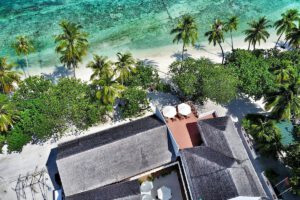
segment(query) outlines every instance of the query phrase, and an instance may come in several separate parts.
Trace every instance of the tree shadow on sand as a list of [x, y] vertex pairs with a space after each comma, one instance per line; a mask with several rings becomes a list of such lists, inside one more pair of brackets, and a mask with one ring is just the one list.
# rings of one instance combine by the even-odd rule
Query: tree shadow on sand
[[46, 79], [50, 80], [54, 83], [56, 83], [58, 79], [71, 76], [73, 75], [73, 71], [72, 70], [68, 70], [66, 67], [62, 66], [55, 66], [55, 70], [51, 73], [42, 73], [42, 77], [43, 75]]
[[199, 51], [203, 51], [212, 55], [220, 56], [218, 54], [207, 50], [206, 47], [208, 46], [198, 44], [194, 46], [195, 49]]
[[234, 118], [237, 118], [239, 122], [240, 121], [245, 117], [245, 115], [252, 113], [265, 113], [265, 111], [263, 109], [253, 102], [251, 102], [249, 98], [245, 97], [239, 97], [238, 99], [231, 101], [228, 105], [224, 105], [224, 107], [228, 109], [226, 115], [230, 115]]
[[15, 64], [16, 64], [15, 69], [23, 72], [24, 75], [27, 75], [26, 70], [26, 61], [23, 59], [18, 59]]
[[156, 61], [148, 59], [144, 59], [142, 60], [138, 60], [138, 61], [143, 63], [145, 66], [149, 66], [158, 67], [158, 63]]
[[[176, 58], [176, 61], [181, 61], [182, 59], [182, 52], [178, 52], [174, 53], [172, 56], [171, 54], [171, 58]], [[192, 55], [188, 53], [187, 54], [186, 50], [183, 56], [184, 60], [185, 59], [192, 56]]]

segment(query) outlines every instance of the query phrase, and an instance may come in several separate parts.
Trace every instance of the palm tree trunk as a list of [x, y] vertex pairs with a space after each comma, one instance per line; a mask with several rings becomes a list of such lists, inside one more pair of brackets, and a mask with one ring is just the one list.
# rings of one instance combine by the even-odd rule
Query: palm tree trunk
[[219, 45], [221, 49], [222, 53], [222, 64], [224, 64], [224, 61], [225, 57], [223, 48], [220, 42], [218, 42]]
[[73, 67], [73, 75], [76, 80], [76, 69], [77, 68]]
[[287, 45], [288, 41], [287, 39], [284, 44], [284, 47]]
[[[29, 68], [29, 62], [28, 62], [28, 58], [27, 55], [25, 55], [26, 66], [27, 70], [24, 70], [24, 74], [26, 79], [27, 77], [26, 71], [28, 71], [28, 68]], [[29, 73], [27, 72], [27, 73]], [[30, 75], [28, 74], [28, 75]]]
[[253, 50], [255, 50], [256, 42], [254, 42], [253, 45]]
[[234, 50], [233, 43], [232, 31], [230, 31], [231, 39], [232, 52]]
[[249, 40], [248, 47], [248, 52], [250, 49], [250, 42]]
[[279, 37], [277, 41], [276, 40], [275, 49], [277, 47], [278, 43], [280, 40], [283, 34], [283, 32], [282, 32]]
[[182, 55], [182, 62], [184, 59], [184, 55], [185, 43], [183, 42]]

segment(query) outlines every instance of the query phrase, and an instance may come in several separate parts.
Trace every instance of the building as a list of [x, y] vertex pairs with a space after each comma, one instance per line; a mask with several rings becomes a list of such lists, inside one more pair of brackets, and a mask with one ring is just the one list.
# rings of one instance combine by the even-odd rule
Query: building
[[158, 110], [155, 115], [147, 117], [103, 131], [58, 145], [57, 165], [64, 193], [67, 200], [82, 200], [86, 199], [93, 200], [99, 199], [103, 200], [118, 199], [133, 200], [142, 198], [140, 191], [140, 182], [135, 177], [158, 168], [163, 168], [178, 161], [181, 171], [186, 195], [183, 199], [204, 200], [243, 199], [251, 197], [257, 199], [268, 198], [254, 169], [243, 144], [235, 128], [233, 123], [229, 117], [219, 117], [197, 121], [197, 127], [202, 143], [188, 148], [179, 148], [173, 134], [168, 125], [165, 121]]

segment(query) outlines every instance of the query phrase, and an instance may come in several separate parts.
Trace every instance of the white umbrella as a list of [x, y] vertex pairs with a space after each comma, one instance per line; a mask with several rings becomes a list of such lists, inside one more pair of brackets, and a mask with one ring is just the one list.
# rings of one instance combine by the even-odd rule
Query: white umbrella
[[183, 115], [189, 115], [191, 112], [191, 108], [188, 104], [184, 103], [182, 103], [178, 105], [178, 112]]
[[163, 115], [168, 118], [172, 118], [175, 117], [176, 113], [176, 108], [173, 106], [165, 106], [162, 111]]
[[172, 198], [171, 191], [171, 189], [167, 188], [169, 187], [163, 186], [157, 190], [157, 194], [159, 199], [164, 200], [168, 200]]
[[146, 181], [142, 183], [140, 187], [140, 190], [142, 194], [149, 194], [150, 193], [151, 195], [151, 191], [153, 188], [153, 183], [150, 181]]

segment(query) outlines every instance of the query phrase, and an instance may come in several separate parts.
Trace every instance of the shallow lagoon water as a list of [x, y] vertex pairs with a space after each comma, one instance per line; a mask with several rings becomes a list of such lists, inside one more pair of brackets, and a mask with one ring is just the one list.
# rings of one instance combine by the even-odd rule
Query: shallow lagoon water
[[200, 40], [205, 40], [203, 33], [209, 28], [209, 24], [216, 18], [224, 19], [232, 15], [236, 15], [240, 17], [241, 25], [236, 35], [239, 35], [246, 26], [246, 22], [257, 18], [264, 15], [272, 21], [276, 20], [282, 12], [289, 8], [296, 8], [300, 9], [300, 0], [192, 0], [85, 0], [8, 0], [0, 2], [0, 25], [1, 29], [0, 34], [1, 56], [8, 56], [13, 60], [18, 59], [11, 47], [11, 45], [17, 35], [26, 35], [33, 40], [36, 51], [29, 58], [31, 67], [40, 67], [59, 64], [58, 58], [54, 51], [54, 35], [60, 32], [58, 24], [62, 19], [66, 19], [80, 23], [89, 34], [90, 48], [90, 53], [97, 52], [109, 56], [119, 51], [126, 51], [152, 48], [172, 44], [172, 38], [169, 34], [170, 30], [181, 15], [188, 13], [194, 16], [199, 24], [200, 36]]

